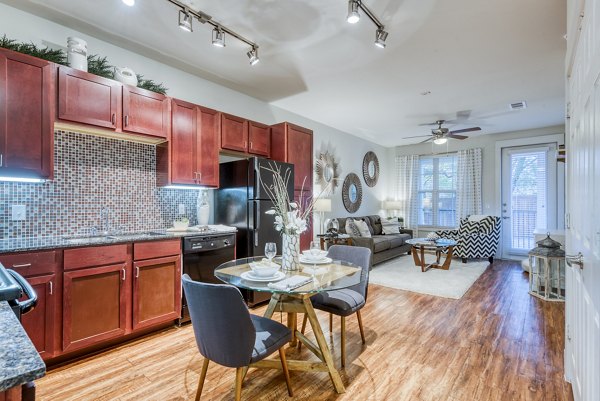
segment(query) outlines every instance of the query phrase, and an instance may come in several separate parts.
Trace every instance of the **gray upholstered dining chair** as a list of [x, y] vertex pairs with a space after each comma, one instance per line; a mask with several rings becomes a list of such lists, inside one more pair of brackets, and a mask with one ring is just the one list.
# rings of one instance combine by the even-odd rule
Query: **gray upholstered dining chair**
[[[345, 350], [345, 318], [356, 312], [362, 341], [364, 345], [366, 342], [360, 311], [366, 303], [367, 298], [369, 273], [371, 257], [371, 250], [364, 247], [340, 245], [334, 245], [328, 248], [328, 256], [334, 260], [339, 260], [352, 263], [361, 267], [361, 278], [359, 283], [351, 287], [343, 289], [327, 291], [316, 294], [310, 298], [314, 308], [325, 311], [330, 313], [330, 320], [329, 324], [330, 332], [333, 332], [333, 315], [341, 316], [341, 365], [345, 366], [346, 353]], [[302, 326], [302, 332], [303, 334], [306, 326], [307, 317], [305, 314]]]
[[250, 314], [243, 300], [241, 293], [236, 287], [228, 285], [211, 284], [194, 281], [185, 273], [182, 280], [198, 349], [204, 358], [196, 395], [196, 401], [200, 398], [210, 360], [223, 366], [236, 368], [235, 395], [235, 401], [241, 400], [241, 387], [247, 368], [278, 350], [288, 390], [289, 396], [293, 396], [285, 354], [282, 347], [291, 340], [291, 332], [287, 327], [273, 320]]

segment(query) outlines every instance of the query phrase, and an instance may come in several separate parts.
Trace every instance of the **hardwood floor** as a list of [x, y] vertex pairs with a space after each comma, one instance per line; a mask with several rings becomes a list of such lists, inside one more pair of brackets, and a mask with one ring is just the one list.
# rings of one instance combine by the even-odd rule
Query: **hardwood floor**
[[[511, 400], [572, 400], [570, 385], [563, 380], [564, 304], [545, 302], [529, 295], [527, 278], [517, 263], [498, 260], [484, 273], [461, 300], [452, 300], [370, 285], [368, 302], [362, 313], [367, 343], [363, 347], [355, 315], [347, 319], [346, 368], [340, 369], [340, 346], [339, 319], [334, 319], [334, 335], [328, 335], [328, 314], [317, 312], [346, 388], [346, 394], [336, 394], [326, 373], [290, 372], [295, 397], [288, 396], [283, 374], [278, 370], [250, 370], [244, 382], [242, 400], [452, 400]], [[53, 370], [44, 378], [37, 381], [37, 392], [39, 400], [186, 400], [194, 398], [198, 379], [202, 366], [202, 359], [197, 350], [192, 329], [190, 325], [167, 330], [76, 363]], [[234, 395], [235, 370], [210, 364], [204, 387], [203, 400], [232, 400]], [[288, 349], [288, 357], [315, 358], [303, 347], [298, 356], [296, 349]], [[262, 314], [264, 307], [252, 312]]]

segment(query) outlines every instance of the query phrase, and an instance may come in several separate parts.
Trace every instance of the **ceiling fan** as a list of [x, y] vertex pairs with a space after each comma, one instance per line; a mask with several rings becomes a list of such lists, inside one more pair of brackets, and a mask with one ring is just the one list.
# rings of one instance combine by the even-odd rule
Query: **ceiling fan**
[[463, 140], [469, 137], [462, 135], [456, 135], [463, 133], [476, 131], [480, 131], [482, 129], [479, 127], [474, 127], [463, 129], [450, 131], [449, 129], [441, 126], [447, 121], [443, 120], [438, 120], [434, 123], [420, 124], [421, 125], [437, 125], [437, 128], [433, 128], [430, 135], [423, 135], [408, 137], [403, 139], [408, 139], [428, 136], [429, 138], [419, 143], [424, 143], [432, 140], [436, 144], [445, 144], [448, 138], [455, 139]]

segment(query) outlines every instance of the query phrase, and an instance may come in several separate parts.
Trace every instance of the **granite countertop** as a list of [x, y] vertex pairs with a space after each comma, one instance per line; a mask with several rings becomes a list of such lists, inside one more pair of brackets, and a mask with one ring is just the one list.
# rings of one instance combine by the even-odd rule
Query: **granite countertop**
[[0, 301], [0, 392], [8, 389], [37, 379], [45, 375], [46, 369], [45, 365], [31, 341], [9, 305], [6, 301]]
[[151, 241], [176, 238], [180, 238], [188, 236], [207, 236], [216, 235], [224, 233], [234, 233], [238, 230], [236, 228], [222, 225], [208, 226], [215, 231], [208, 232], [194, 231], [193, 230], [182, 232], [171, 232], [164, 229], [135, 233], [117, 234], [104, 236], [100, 235], [96, 236], [46, 236], [0, 239], [0, 254], [13, 252], [41, 250], [45, 249], [68, 248], [87, 246], [95, 246], [134, 242]]

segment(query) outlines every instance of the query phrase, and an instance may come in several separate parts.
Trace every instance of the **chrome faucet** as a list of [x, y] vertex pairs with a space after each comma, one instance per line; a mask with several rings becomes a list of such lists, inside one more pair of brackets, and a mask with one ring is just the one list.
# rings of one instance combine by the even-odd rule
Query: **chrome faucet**
[[109, 208], [105, 207], [103, 207], [100, 212], [100, 227], [102, 235], [106, 235], [105, 236], [110, 234], [111, 228], [109, 223], [110, 213], [111, 212]]

